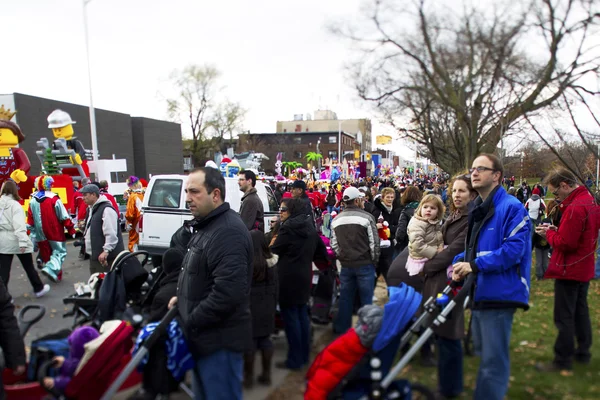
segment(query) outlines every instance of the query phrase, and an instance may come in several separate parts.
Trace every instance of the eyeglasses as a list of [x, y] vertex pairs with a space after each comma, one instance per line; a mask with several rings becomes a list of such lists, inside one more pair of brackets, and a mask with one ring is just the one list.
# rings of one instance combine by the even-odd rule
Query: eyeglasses
[[475, 172], [476, 170], [479, 174], [480, 173], [487, 171], [491, 171], [496, 172], [496, 170], [492, 168], [482, 166], [478, 166], [478, 167], [468, 169], [471, 174]]
[[277, 223], [277, 222], [275, 219], [274, 221], [270, 221], [271, 226], [272, 225]]
[[556, 190], [552, 191], [552, 194], [556, 197], [557, 197], [559, 193], [558, 194], [560, 187], [557, 187]]
[[287, 207], [282, 207], [278, 209], [280, 210], [278, 211], [282, 212], [286, 212], [290, 209]]

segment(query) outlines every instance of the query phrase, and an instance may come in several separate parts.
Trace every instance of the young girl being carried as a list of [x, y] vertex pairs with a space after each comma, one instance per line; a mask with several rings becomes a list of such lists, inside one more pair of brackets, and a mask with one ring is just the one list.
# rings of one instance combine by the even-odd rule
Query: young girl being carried
[[435, 255], [443, 250], [442, 219], [445, 212], [445, 207], [440, 197], [433, 194], [429, 194], [423, 197], [413, 217], [408, 224], [407, 232], [409, 240], [408, 248], [409, 254], [406, 265], [406, 269], [411, 276], [419, 274], [423, 269], [424, 263], [435, 256]]

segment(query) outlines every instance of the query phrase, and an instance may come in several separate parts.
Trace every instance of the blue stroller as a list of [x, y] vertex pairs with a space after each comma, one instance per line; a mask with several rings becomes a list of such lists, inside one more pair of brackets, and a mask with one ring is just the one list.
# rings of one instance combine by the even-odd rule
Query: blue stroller
[[[389, 287], [390, 300], [383, 308], [375, 306], [366, 306], [359, 310], [359, 321], [356, 326], [335, 340], [318, 355], [307, 374], [307, 388], [304, 399], [342, 399], [346, 400], [369, 399], [435, 399], [433, 392], [424, 386], [397, 378], [413, 357], [433, 334], [433, 325], [438, 326], [444, 323], [451, 312], [458, 304], [466, 303], [475, 278], [472, 274], [467, 277], [461, 290], [451, 299], [452, 286], [447, 286], [437, 298], [430, 297], [423, 305], [420, 316], [416, 316], [422, 302], [422, 296], [409, 286], [402, 284], [398, 287]], [[398, 362], [394, 365], [399, 350], [407, 349]], [[417, 338], [414, 344], [410, 345], [412, 338]]]

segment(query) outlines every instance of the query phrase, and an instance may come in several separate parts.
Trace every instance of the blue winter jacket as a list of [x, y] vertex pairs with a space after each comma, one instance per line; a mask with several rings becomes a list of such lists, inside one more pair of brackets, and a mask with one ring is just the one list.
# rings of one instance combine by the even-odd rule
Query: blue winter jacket
[[[514, 306], [528, 308], [530, 281], [530, 271], [532, 258], [531, 249], [531, 225], [526, 208], [514, 197], [509, 194], [500, 186], [494, 195], [492, 204], [478, 232], [472, 232], [473, 224], [470, 217], [466, 246], [469, 246], [469, 239], [473, 234], [477, 235], [475, 243], [475, 250], [466, 255], [470, 258], [465, 260], [465, 252], [458, 254], [453, 262], [465, 261], [476, 263], [477, 281], [474, 298], [475, 303], [508, 303], [507, 306]], [[479, 204], [483, 201], [479, 198], [475, 200]]]

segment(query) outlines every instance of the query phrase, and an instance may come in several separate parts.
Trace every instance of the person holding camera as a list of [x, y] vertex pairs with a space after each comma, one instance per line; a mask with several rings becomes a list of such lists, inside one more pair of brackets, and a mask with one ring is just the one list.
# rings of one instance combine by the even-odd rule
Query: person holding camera
[[119, 226], [118, 215], [111, 203], [105, 196], [101, 194], [97, 185], [90, 184], [83, 187], [81, 191], [85, 204], [89, 205], [85, 221], [84, 240], [86, 253], [90, 255], [90, 274], [108, 271], [112, 262], [120, 252], [124, 250], [123, 240]]
[[537, 369], [543, 372], [555, 372], [572, 369], [574, 361], [586, 365], [591, 362], [592, 329], [587, 298], [591, 280], [595, 273], [595, 252], [598, 235], [598, 208], [593, 197], [585, 186], [579, 184], [576, 175], [564, 168], [559, 168], [544, 179], [548, 186], [548, 191], [559, 201], [562, 214], [560, 225], [539, 225], [536, 229], [536, 234], [544, 238], [553, 249], [548, 268], [544, 275], [545, 279], [555, 279], [554, 292], [554, 321], [558, 331], [558, 335], [554, 347], [554, 360], [548, 364], [538, 364]]

